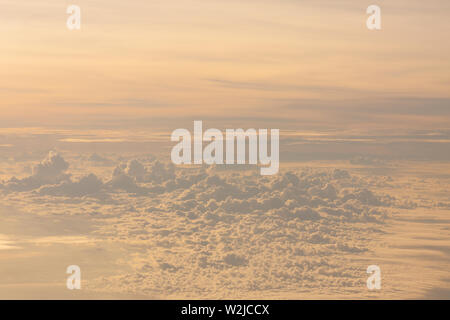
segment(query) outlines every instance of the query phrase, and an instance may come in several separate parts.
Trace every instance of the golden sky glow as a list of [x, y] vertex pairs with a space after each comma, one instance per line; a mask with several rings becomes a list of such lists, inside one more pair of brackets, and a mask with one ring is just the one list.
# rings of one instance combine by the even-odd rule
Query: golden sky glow
[[[7, 121], [59, 125], [75, 119], [93, 121], [106, 117], [112, 121], [120, 121], [121, 117], [173, 117], [193, 114], [206, 117], [217, 117], [237, 112], [242, 116], [273, 116], [273, 111], [289, 106], [289, 111], [276, 114], [280, 119], [293, 117], [326, 123], [327, 107], [364, 109], [368, 103], [383, 105], [382, 111], [371, 111], [389, 127], [396, 99], [424, 99], [424, 109], [429, 99], [442, 99], [447, 106], [449, 97], [450, 45], [445, 39], [449, 32], [448, 1], [377, 1], [382, 9], [382, 31], [369, 31], [365, 26], [367, 1], [215, 1], [182, 0], [178, 1], [67, 1], [45, 0], [38, 3], [20, 0], [1, 0], [0, 94], [2, 125], [7, 126]], [[427, 119], [402, 111], [402, 119], [411, 124], [443, 127], [448, 120], [448, 113], [429, 114]], [[80, 31], [69, 31], [66, 27], [66, 9], [69, 4], [78, 4], [82, 11], [82, 27]]]

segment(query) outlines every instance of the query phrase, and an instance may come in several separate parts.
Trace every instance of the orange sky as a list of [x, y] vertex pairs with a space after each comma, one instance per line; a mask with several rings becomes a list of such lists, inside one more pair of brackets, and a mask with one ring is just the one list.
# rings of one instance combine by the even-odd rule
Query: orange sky
[[[385, 126], [406, 126], [445, 127], [449, 120], [450, 44], [446, 39], [450, 30], [448, 16], [449, 2], [444, 0], [418, 1], [376, 1], [382, 10], [382, 31], [369, 31], [366, 27], [366, 8], [373, 2], [352, 0], [342, 1], [274, 1], [199, 1], [193, 0], [159, 1], [78, 0], [68, 1], [46, 0], [37, 3], [20, 0], [0, 0], [0, 102], [1, 126], [25, 126], [31, 123], [38, 124], [64, 125], [73, 121], [93, 125], [102, 119], [119, 122], [124, 119], [193, 116], [208, 118], [234, 116], [279, 118], [280, 125], [291, 118], [320, 124], [347, 125], [355, 110], [362, 111], [369, 104], [372, 109], [367, 112]], [[82, 11], [82, 30], [70, 32], [66, 27], [66, 9], [69, 4], [78, 4]], [[401, 120], [396, 121], [396, 110], [398, 100], [402, 106]], [[339, 114], [342, 108], [347, 114], [340, 119], [331, 118], [331, 114]], [[427, 115], [426, 109], [431, 102], [434, 111]], [[415, 106], [408, 112], [411, 100]]]

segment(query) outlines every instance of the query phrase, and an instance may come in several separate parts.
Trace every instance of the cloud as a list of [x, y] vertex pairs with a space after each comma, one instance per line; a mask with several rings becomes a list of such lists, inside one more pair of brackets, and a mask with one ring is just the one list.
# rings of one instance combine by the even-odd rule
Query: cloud
[[40, 177], [44, 179], [57, 177], [61, 175], [65, 171], [68, 169], [69, 165], [64, 159], [64, 158], [54, 151], [50, 151], [47, 157], [40, 163], [36, 165], [33, 169], [33, 175], [36, 177]]
[[[365, 228], [379, 229], [383, 224], [387, 209], [397, 205], [394, 199], [367, 189], [363, 180], [358, 180], [348, 172], [340, 169], [330, 170], [310, 169], [286, 171], [272, 177], [262, 177], [254, 172], [193, 169], [179, 168], [173, 172], [173, 188], [146, 201], [145, 212], [135, 211], [132, 216], [124, 215], [115, 218], [114, 227], [105, 226], [102, 232], [112, 240], [127, 243], [141, 243], [143, 252], [136, 255], [136, 259], [147, 264], [146, 268], [136, 266], [135, 271], [105, 280], [95, 286], [121, 291], [120, 286], [131, 285], [133, 291], [143, 294], [148, 293], [175, 297], [183, 291], [195, 296], [213, 295], [218, 286], [222, 297], [237, 291], [272, 289], [277, 286], [288, 288], [293, 284], [314, 287], [334, 283], [337, 287], [345, 285], [350, 288], [357, 285], [358, 276], [349, 269], [332, 262], [336, 255], [364, 254], [370, 250]], [[139, 177], [148, 175], [150, 165], [143, 171], [142, 166], [138, 166]], [[165, 184], [152, 179], [143, 179], [155, 186]], [[157, 260], [156, 264], [148, 264], [149, 256]], [[128, 172], [129, 165], [123, 165], [122, 172]], [[137, 186], [149, 183], [133, 181]], [[164, 253], [148, 247], [160, 248]], [[360, 227], [354, 222], [365, 222]], [[228, 274], [232, 270], [241, 274]], [[171, 282], [167, 277], [167, 273], [171, 274]], [[348, 227], [352, 230], [349, 237]], [[192, 283], [199, 287], [193, 288]]]
[[91, 195], [91, 196], [98, 195], [102, 190], [104, 186], [102, 180], [97, 177], [96, 175], [91, 173], [91, 174], [82, 177], [77, 181], [72, 181], [70, 180], [61, 182], [60, 184], [52, 186], [46, 186], [42, 187], [37, 191], [42, 195], [62, 196], [71, 197], [81, 197]]
[[64, 219], [81, 211], [92, 220], [95, 236], [121, 249], [120, 264], [124, 266], [121, 272], [92, 280], [87, 286], [92, 290], [121, 293], [129, 292], [151, 296], [182, 297], [187, 294], [191, 297], [228, 297], [236, 292], [248, 297], [252, 290], [273, 292], [277, 288], [295, 291], [299, 286], [311, 288], [328, 287], [353, 289], [361, 278], [354, 272], [351, 255], [367, 255], [372, 249], [370, 234], [380, 233], [387, 217], [395, 210], [405, 205], [404, 201], [372, 189], [387, 182], [384, 177], [365, 179], [342, 169], [323, 169], [305, 168], [280, 171], [278, 175], [263, 178], [256, 170], [223, 170], [213, 167], [176, 167], [158, 160], [145, 158], [129, 160], [116, 166], [109, 176], [86, 171], [82, 176], [73, 177], [67, 172], [68, 164], [62, 157], [51, 154], [38, 167], [31, 176], [17, 181], [39, 180], [21, 199], [32, 202], [34, 210], [44, 210]]
[[70, 165], [64, 159], [64, 158], [54, 151], [50, 151], [44, 160], [33, 167], [32, 175], [22, 179], [18, 179], [14, 177], [9, 180], [3, 185], [3, 189], [10, 191], [29, 191], [40, 187], [47, 184], [54, 184], [69, 180], [70, 175], [64, 173]]

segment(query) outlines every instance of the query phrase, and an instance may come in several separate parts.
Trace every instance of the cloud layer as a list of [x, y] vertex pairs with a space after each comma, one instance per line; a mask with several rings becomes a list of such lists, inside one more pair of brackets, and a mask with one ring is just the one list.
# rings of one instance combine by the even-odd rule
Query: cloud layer
[[[398, 210], [411, 209], [425, 205], [443, 209], [448, 202], [429, 203], [421, 202], [405, 197], [400, 198], [378, 191], [395, 187], [392, 178], [383, 176], [363, 177], [342, 169], [320, 169], [308, 168], [285, 170], [274, 176], [261, 176], [256, 167], [193, 167], [183, 168], [148, 157], [127, 160], [112, 168], [109, 175], [101, 175], [91, 172], [75, 175], [70, 173], [68, 162], [59, 154], [51, 152], [44, 160], [34, 166], [33, 173], [21, 179], [11, 178], [1, 184], [2, 196], [7, 202], [19, 204], [32, 212], [65, 221], [68, 229], [74, 217], [83, 218], [85, 223], [78, 222], [78, 236], [94, 241], [95, 245], [120, 248], [121, 255], [113, 259], [117, 271], [109, 275], [90, 279], [85, 288], [94, 292], [127, 293], [152, 297], [196, 297], [221, 298], [294, 296], [307, 289], [318, 293], [322, 287], [331, 292], [351, 294], [364, 288], [365, 274], [360, 261], [373, 254], [375, 240], [384, 232], [386, 220]], [[102, 157], [108, 163], [113, 161]]]

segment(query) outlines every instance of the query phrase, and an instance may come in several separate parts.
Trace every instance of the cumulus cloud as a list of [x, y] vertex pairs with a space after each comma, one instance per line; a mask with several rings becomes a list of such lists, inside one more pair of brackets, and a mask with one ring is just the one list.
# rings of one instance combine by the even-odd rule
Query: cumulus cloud
[[64, 172], [69, 168], [69, 163], [65, 161], [63, 157], [54, 151], [50, 151], [46, 158], [32, 168], [32, 175], [22, 179], [12, 178], [3, 185], [3, 189], [10, 191], [27, 191], [36, 189], [46, 184], [53, 184], [68, 180], [70, 176]]
[[48, 178], [54, 178], [59, 176], [68, 169], [69, 165], [62, 156], [57, 153], [53, 151], [50, 151], [47, 157], [40, 163], [36, 165], [33, 169], [33, 175], [36, 177], [41, 177], [45, 179]]
[[[122, 262], [128, 272], [96, 280], [89, 283], [92, 289], [120, 292], [124, 289], [137, 294], [153, 294], [176, 297], [188, 292], [190, 297], [212, 296], [220, 290], [220, 298], [235, 292], [245, 293], [282, 288], [295, 291], [295, 286], [314, 287], [333, 284], [337, 287], [344, 285], [351, 289], [358, 284], [359, 278], [349, 266], [338, 264], [336, 260], [351, 255], [363, 255], [370, 251], [370, 240], [367, 235], [379, 230], [392, 209], [401, 208], [405, 204], [394, 197], [372, 190], [373, 181], [361, 178], [341, 169], [303, 169], [282, 171], [277, 175], [269, 177], [259, 175], [256, 170], [217, 170], [213, 167], [180, 168], [154, 159], [133, 159], [116, 166], [108, 176], [86, 172], [80, 176], [73, 177], [68, 172], [68, 163], [60, 156], [53, 153], [35, 167], [32, 175], [23, 179], [11, 179], [3, 186], [9, 191], [31, 192], [33, 197], [38, 196], [47, 211], [66, 213], [70, 206], [59, 208], [56, 204], [61, 196], [74, 204], [71, 213], [81, 209], [97, 220], [95, 234], [108, 242], [123, 246], [126, 256]], [[19, 185], [28, 187], [13, 189]], [[100, 201], [109, 197], [110, 201]]]
[[102, 190], [103, 186], [103, 182], [96, 175], [91, 173], [91, 174], [82, 177], [76, 181], [67, 180], [62, 182], [58, 185], [41, 187], [38, 192], [43, 195], [61, 196], [74, 197], [81, 197], [89, 195], [98, 195]]
[[[177, 187], [175, 180], [175, 167], [171, 164], [164, 164], [158, 161], [151, 162], [148, 166], [144, 166], [139, 160], [134, 159], [121, 164], [114, 169], [111, 178], [105, 182], [93, 173], [90, 173], [75, 180], [70, 173], [65, 173], [69, 167], [69, 163], [58, 153], [50, 151], [46, 158], [35, 166], [30, 176], [20, 179], [14, 177], [0, 185], [2, 189], [8, 192], [23, 192], [36, 190], [41, 195], [76, 197], [91, 195], [98, 196], [103, 192], [113, 193], [116, 191], [124, 191], [128, 193], [143, 195], [151, 193], [162, 193], [166, 191]], [[90, 160], [103, 162], [104, 159], [94, 154]]]
[[[395, 198], [369, 190], [366, 183], [344, 170], [316, 170], [310, 169], [286, 171], [272, 177], [263, 177], [252, 171], [215, 170], [210, 168], [176, 169], [165, 175], [166, 180], [149, 179], [150, 166], [137, 166], [131, 162], [116, 170], [116, 174], [129, 176], [130, 188], [136, 186], [160, 186], [165, 191], [141, 202], [141, 206], [146, 209], [133, 212], [133, 216], [126, 215], [114, 218], [114, 227], [107, 225], [99, 232], [112, 240], [126, 239], [124, 243], [142, 243], [142, 253], [136, 254], [133, 271], [95, 283], [96, 287], [114, 291], [125, 285], [133, 291], [143, 294], [163, 294], [167, 297], [176, 297], [183, 292], [190, 292], [191, 296], [213, 295], [219, 287], [222, 298], [233, 292], [247, 292], [273, 289], [277, 287], [290, 288], [294, 285], [313, 286], [331, 285], [353, 287], [358, 284], [358, 275], [349, 268], [336, 264], [336, 257], [364, 254], [370, 250], [366, 232], [380, 229], [388, 213], [387, 209], [397, 205]], [[157, 262], [149, 263], [150, 255]]]

